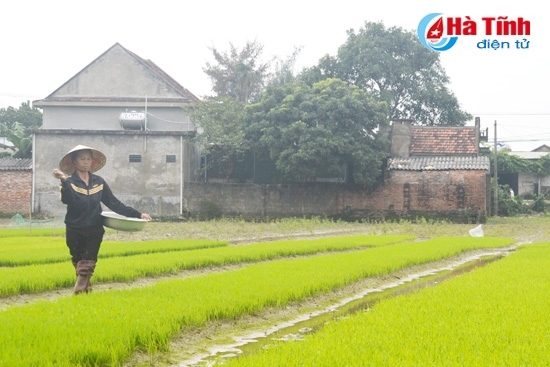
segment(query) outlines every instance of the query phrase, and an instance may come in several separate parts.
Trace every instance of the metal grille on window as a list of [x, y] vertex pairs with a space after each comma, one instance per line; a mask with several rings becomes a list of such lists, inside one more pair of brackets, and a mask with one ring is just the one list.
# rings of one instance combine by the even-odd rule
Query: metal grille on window
[[129, 157], [129, 162], [132, 163], [138, 163], [142, 162], [142, 155], [140, 154], [130, 154]]
[[176, 161], [176, 155], [166, 155], [166, 163], [175, 163]]

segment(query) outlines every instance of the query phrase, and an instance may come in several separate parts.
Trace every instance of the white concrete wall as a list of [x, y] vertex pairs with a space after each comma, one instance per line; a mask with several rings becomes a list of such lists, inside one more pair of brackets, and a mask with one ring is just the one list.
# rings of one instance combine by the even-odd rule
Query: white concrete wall
[[[52, 172], [64, 155], [76, 145], [83, 144], [102, 151], [107, 156], [107, 165], [96, 173], [104, 178], [119, 199], [141, 211], [156, 215], [176, 215], [180, 214], [182, 180], [188, 181], [193, 179], [194, 146], [182, 132], [163, 133], [126, 131], [108, 133], [110, 131], [96, 132], [64, 132], [44, 130], [35, 134], [35, 163], [33, 201], [35, 212], [52, 215], [63, 215], [66, 209], [59, 199], [59, 182], [53, 176]], [[129, 163], [129, 155], [141, 155], [142, 161], [138, 163]], [[166, 155], [172, 155], [176, 158], [174, 163], [167, 163]]]

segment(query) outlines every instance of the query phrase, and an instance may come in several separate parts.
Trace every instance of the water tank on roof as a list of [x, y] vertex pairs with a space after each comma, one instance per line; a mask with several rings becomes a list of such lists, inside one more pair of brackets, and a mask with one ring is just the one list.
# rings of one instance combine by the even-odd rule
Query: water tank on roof
[[146, 117], [145, 113], [140, 112], [136, 112], [123, 112], [120, 114], [119, 121], [123, 129], [128, 130], [145, 130], [145, 121]]

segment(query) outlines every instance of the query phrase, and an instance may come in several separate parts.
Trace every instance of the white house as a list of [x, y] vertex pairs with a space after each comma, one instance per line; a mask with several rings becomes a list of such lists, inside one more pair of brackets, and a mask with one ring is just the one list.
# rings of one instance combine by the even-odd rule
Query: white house
[[184, 210], [185, 202], [183, 191], [185, 182], [192, 179], [195, 165], [195, 148], [190, 140], [195, 134], [195, 126], [183, 108], [200, 101], [197, 97], [178, 83], [151, 61], [142, 58], [116, 43], [44, 99], [34, 101], [33, 106], [43, 109], [43, 126], [34, 133], [32, 199], [33, 211], [51, 215], [60, 215], [67, 209], [59, 202], [58, 182], [51, 173], [59, 161], [70, 149], [79, 144], [90, 146], [103, 152], [107, 157], [107, 164], [98, 174], [105, 178], [118, 198], [142, 211], [157, 215], [179, 215]]
[[[550, 194], [550, 177], [539, 177], [527, 172], [521, 172], [512, 174], [499, 172], [499, 184], [507, 184], [520, 196], [545, 194], [546, 195]], [[526, 160], [532, 161], [537, 160], [550, 153], [550, 147], [543, 145], [531, 151], [511, 151], [510, 154]]]

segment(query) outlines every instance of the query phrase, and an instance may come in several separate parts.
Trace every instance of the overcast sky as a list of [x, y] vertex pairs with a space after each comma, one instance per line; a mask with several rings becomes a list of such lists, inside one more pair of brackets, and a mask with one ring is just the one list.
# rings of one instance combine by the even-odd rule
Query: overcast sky
[[[441, 13], [445, 16], [462, 17], [468, 16], [478, 24], [477, 36], [461, 37], [452, 49], [440, 53], [442, 64], [451, 81], [450, 88], [466, 111], [481, 118], [482, 128], [489, 127], [489, 135], [492, 143], [496, 119], [498, 140], [503, 140], [515, 150], [531, 150], [543, 144], [550, 145], [550, 108], [546, 86], [550, 85], [550, 23], [546, 18], [546, 4], [542, 1], [481, 1], [467, 0], [448, 2], [432, 0], [388, 0], [381, 2], [354, 0], [342, 0], [335, 2], [319, 2], [282, 0], [270, 2], [242, 0], [225, 1], [131, 0], [88, 1], [66, 0], [8, 0], [2, 3], [0, 77], [0, 107], [20, 106], [21, 102], [45, 98], [117, 42], [143, 58], [150, 59], [186, 88], [199, 97], [211, 94], [211, 83], [202, 70], [207, 61], [212, 61], [209, 47], [226, 50], [230, 42], [238, 47], [255, 40], [263, 44], [265, 57], [278, 56], [285, 59], [297, 46], [302, 47], [296, 70], [314, 65], [326, 54], [334, 55], [347, 38], [346, 30], [361, 28], [366, 21], [382, 21], [386, 27], [397, 26], [415, 32], [421, 19], [429, 13]], [[511, 19], [522, 17], [531, 23], [531, 36], [486, 36], [480, 18], [506, 16]], [[512, 49], [479, 49], [476, 44], [483, 39], [511, 42]], [[515, 49], [514, 42], [526, 38], [529, 42], [529, 49]]]

